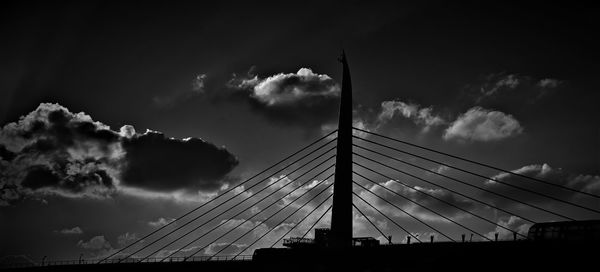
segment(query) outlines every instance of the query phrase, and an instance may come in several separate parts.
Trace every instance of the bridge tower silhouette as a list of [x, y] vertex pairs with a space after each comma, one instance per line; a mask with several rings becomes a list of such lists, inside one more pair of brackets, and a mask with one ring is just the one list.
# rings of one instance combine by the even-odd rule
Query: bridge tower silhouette
[[339, 109], [338, 132], [337, 142], [336, 165], [334, 177], [334, 187], [333, 202], [331, 218], [331, 245], [335, 247], [350, 247], [352, 244], [352, 188], [353, 184], [352, 179], [352, 111], [352, 92], [351, 77], [348, 62], [344, 51], [339, 59], [343, 66], [343, 71], [341, 95], [341, 100]]

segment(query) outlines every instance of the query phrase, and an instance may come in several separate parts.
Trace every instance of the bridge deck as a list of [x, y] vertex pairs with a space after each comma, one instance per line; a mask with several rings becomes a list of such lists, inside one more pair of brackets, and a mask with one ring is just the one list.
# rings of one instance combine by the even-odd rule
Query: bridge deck
[[459, 269], [463, 271], [497, 271], [530, 269], [537, 271], [547, 270], [552, 271], [571, 269], [583, 269], [587, 265], [595, 263], [600, 244], [589, 242], [543, 242], [518, 241], [510, 242], [425, 243], [406, 245], [385, 245], [374, 247], [354, 248], [347, 250], [336, 250], [325, 248], [288, 249], [284, 248], [262, 249], [256, 250], [254, 260], [156, 263], [83, 265], [75, 265], [36, 267], [11, 269], [11, 271], [178, 271], [214, 271], [218, 272], [239, 271], [361, 271], [396, 271], [408, 269], [415, 269], [429, 271], [444, 269]]

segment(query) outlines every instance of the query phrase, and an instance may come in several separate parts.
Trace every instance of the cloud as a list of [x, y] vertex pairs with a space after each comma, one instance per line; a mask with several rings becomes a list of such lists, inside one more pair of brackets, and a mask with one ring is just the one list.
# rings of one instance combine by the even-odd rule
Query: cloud
[[62, 234], [69, 235], [83, 234], [83, 230], [79, 227], [74, 227], [70, 229], [63, 229], [59, 231], [56, 231]]
[[[497, 224], [504, 227], [514, 231], [515, 232], [527, 236], [528, 231], [532, 224], [518, 217], [510, 216], [509, 218], [503, 219], [498, 220]], [[513, 232], [507, 230], [498, 226], [496, 226], [495, 230], [490, 232], [484, 236], [494, 240], [496, 232], [498, 235], [498, 240], [510, 240], [514, 239]]]
[[248, 246], [245, 244], [240, 244], [218, 243], [214, 243], [212, 244], [211, 244], [205, 249], [204, 254], [210, 256], [215, 254], [219, 252], [218, 256], [227, 255], [232, 255], [237, 253], [241, 250], [245, 249]]
[[195, 138], [178, 139], [168, 138], [162, 133], [148, 130], [146, 133], [123, 139], [122, 144], [126, 166], [122, 172], [121, 179], [123, 185], [146, 189], [153, 191], [171, 192], [183, 189], [187, 190], [216, 191], [223, 185], [222, 178], [233, 169], [238, 163], [237, 159], [223, 147], [218, 147], [201, 139]]
[[225, 243], [213, 243], [205, 247], [201, 253], [196, 251], [203, 249], [203, 246], [193, 246], [188, 248], [184, 248], [179, 250], [162, 250], [157, 253], [155, 257], [162, 258], [168, 256], [173, 253], [173, 257], [187, 257], [192, 254], [196, 254], [193, 256], [211, 256], [219, 252], [217, 256], [234, 255], [248, 247], [246, 244], [241, 244], [237, 243], [231, 244], [223, 242]]
[[523, 128], [517, 120], [511, 115], [498, 111], [492, 111], [478, 107], [474, 107], [458, 117], [446, 130], [443, 136], [444, 140], [475, 141], [484, 141], [484, 142], [500, 140], [522, 133]]
[[501, 100], [511, 101], [515, 103], [521, 103], [526, 100], [531, 103], [535, 102], [548, 94], [564, 83], [563, 81], [551, 78], [544, 78], [537, 80], [533, 77], [515, 74], [496, 73], [485, 76], [480, 82], [473, 84], [466, 85], [466, 90], [469, 96], [471, 96], [475, 102], [479, 104]]
[[[594, 194], [600, 194], [600, 176], [596, 175], [574, 174], [566, 171], [560, 168], [555, 168], [545, 163], [524, 166], [511, 171], [519, 174], [537, 178], [553, 184], [559, 185]], [[543, 194], [550, 195], [560, 199], [567, 200], [582, 196], [580, 194], [566, 190], [558, 189], [537, 182], [529, 181], [524, 178], [506, 173], [499, 173], [490, 178], [509, 184], [512, 184], [521, 187]], [[537, 195], [525, 192], [519, 189], [506, 186], [492, 180], [487, 180], [484, 184], [487, 189], [503, 195], [507, 195], [531, 204], [551, 204], [557, 201]], [[518, 206], [519, 204], [489, 193], [483, 193], [483, 196], [504, 207], [508, 205]]]
[[174, 106], [191, 98], [206, 93], [206, 82], [208, 78], [208, 74], [199, 74], [191, 81], [191, 89], [185, 89], [177, 91], [174, 91], [168, 94], [153, 96], [152, 100], [155, 106], [159, 108], [169, 108]]
[[264, 222], [260, 221], [254, 221], [243, 219], [229, 219], [227, 220], [223, 220], [218, 224], [223, 224], [220, 228], [229, 230], [234, 229], [242, 231], [244, 233], [252, 229], [252, 234], [255, 238], [268, 231], [268, 226]]
[[118, 132], [111, 130], [109, 126], [93, 120], [90, 116], [82, 112], [74, 114], [60, 104], [42, 103], [36, 109], [15, 122], [9, 123], [0, 129], [0, 205], [8, 205], [23, 198], [42, 199], [47, 196], [107, 198], [124, 188], [131, 188], [154, 192], [193, 191], [215, 191], [224, 183], [221, 179], [239, 163], [236, 158], [225, 149], [197, 138], [176, 139], [165, 137], [161, 132], [149, 131], [143, 134], [136, 133], [132, 125], [123, 126]]
[[433, 107], [421, 107], [420, 105], [412, 103], [407, 103], [397, 100], [393, 100], [389, 101], [383, 101], [381, 104], [381, 110], [377, 117], [378, 127], [391, 121], [394, 117], [398, 116], [409, 119], [417, 125], [421, 126], [423, 132], [427, 132], [432, 127], [443, 125], [447, 123], [442, 117], [433, 114]]
[[492, 74], [487, 77], [488, 82], [484, 83], [480, 88], [480, 97], [476, 100], [481, 101], [483, 98], [492, 96], [496, 94], [500, 91], [504, 89], [514, 89], [518, 87], [522, 83], [522, 79], [517, 75], [511, 74], [507, 75], [501, 74]]
[[198, 93], [204, 93], [205, 91], [205, 82], [207, 78], [207, 74], [200, 74], [196, 76], [192, 83], [192, 88], [193, 92]]
[[166, 225], [175, 220], [174, 218], [163, 218], [161, 217], [156, 220], [157, 221], [152, 221], [148, 222], [148, 225], [152, 227], [158, 228]]
[[[451, 170], [452, 168], [449, 167], [444, 165], [440, 165], [433, 168], [429, 169], [439, 174], [443, 174]], [[434, 175], [432, 173], [426, 172], [426, 174], [430, 175]]]
[[139, 240], [139, 238], [136, 233], [131, 233], [127, 232], [117, 237], [117, 242], [118, 244], [121, 248], [127, 246], [132, 243], [138, 240]]
[[318, 129], [321, 125], [335, 121], [338, 112], [340, 87], [329, 75], [314, 73], [310, 68], [301, 68], [295, 73], [281, 73], [265, 78], [255, 77], [235, 77], [226, 85], [236, 90], [234, 97], [241, 97], [248, 101], [253, 110], [265, 116], [268, 120], [281, 125], [291, 125]]
[[576, 188], [581, 191], [593, 194], [600, 195], [600, 175], [588, 175], [580, 174], [569, 179], [566, 185], [567, 187]]
[[81, 239], [77, 244], [78, 247], [86, 251], [90, 256], [95, 257], [99, 257], [104, 256], [108, 254], [114, 250], [108, 240], [106, 240], [104, 236], [96, 236], [85, 242]]
[[[379, 183], [381, 186], [374, 185], [369, 188], [370, 191], [380, 196], [413, 215], [423, 220], [432, 221], [445, 221], [445, 219], [421, 207], [380, 187], [385, 187], [413, 201], [431, 209], [450, 218], [456, 219], [467, 216], [466, 213], [454, 207], [448, 205], [438, 200], [401, 185], [394, 181], [390, 180], [385, 182]], [[475, 204], [469, 200], [461, 198], [457, 198], [450, 192], [440, 189], [433, 189], [415, 186], [414, 188], [436, 197], [454, 205], [464, 210], [471, 211], [476, 208]], [[391, 211], [395, 216], [406, 217], [406, 214], [391, 206], [386, 202], [368, 192], [363, 191], [359, 193], [363, 198], [381, 210]], [[367, 209], [372, 210], [367, 205], [363, 210]]]
[[[375, 108], [357, 105], [353, 112], [353, 126], [368, 131], [381, 131], [392, 128], [397, 128], [401, 127], [404, 131], [415, 128], [421, 133], [428, 133], [432, 128], [441, 127], [448, 123], [444, 118], [434, 112], [433, 106], [423, 107], [415, 103], [409, 103], [395, 99], [381, 102], [379, 107]], [[322, 126], [322, 134], [325, 134], [337, 128], [337, 123], [332, 123]], [[353, 130], [353, 134], [362, 137], [368, 137], [369, 133]]]
[[562, 82], [560, 80], [548, 78], [544, 78], [546, 79], [540, 79], [542, 80], [538, 81], [536, 85], [541, 88], [555, 88], [559, 86]]
[[72, 113], [65, 108], [57, 104], [43, 103], [34, 111], [20, 118], [19, 121], [7, 124], [0, 130], [0, 144], [15, 155], [8, 160], [3, 156], [1, 165], [0, 188], [3, 188], [2, 199], [5, 203], [19, 198], [23, 195], [60, 195], [70, 197], [86, 196], [97, 197], [104, 197], [114, 192], [117, 167], [116, 163], [120, 153], [120, 148], [118, 143], [119, 135], [110, 130], [108, 126], [92, 120], [90, 116], [83, 113]]

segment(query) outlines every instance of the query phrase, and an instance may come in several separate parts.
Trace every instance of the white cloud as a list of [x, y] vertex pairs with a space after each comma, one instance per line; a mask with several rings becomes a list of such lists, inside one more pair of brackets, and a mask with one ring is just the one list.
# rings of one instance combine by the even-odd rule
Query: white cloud
[[439, 116], [433, 114], [433, 107], [420, 107], [420, 105], [412, 103], [407, 103], [397, 100], [390, 101], [383, 101], [381, 104], [381, 111], [377, 118], [379, 125], [385, 124], [398, 115], [411, 120], [416, 124], [422, 126], [424, 132], [428, 131], [432, 127], [446, 124], [445, 120]]
[[83, 232], [81, 228], [76, 226], [70, 229], [63, 229], [59, 231], [56, 231], [62, 234], [69, 235], [82, 234]]
[[512, 230], [512, 232], [498, 226], [495, 229], [495, 230], [484, 235], [491, 239], [495, 239], [495, 234], [498, 233], [498, 240], [505, 240], [514, 239], [513, 233], [515, 232], [526, 236], [531, 225], [531, 224], [524, 220], [518, 217], [514, 216], [510, 216], [510, 217], [504, 220], [502, 219], [498, 220], [497, 224], [502, 226], [508, 229]]
[[[562, 171], [559, 169], [554, 169], [546, 163], [542, 163], [544, 164], [539, 164], [527, 165], [510, 172], [512, 172], [523, 175], [530, 176], [538, 178], [547, 179], [550, 175]], [[503, 181], [512, 177], [512, 174], [508, 173], [500, 173], [492, 177], [492, 179]], [[485, 184], [493, 184], [497, 182], [491, 180], [487, 180]]]
[[[403, 186], [392, 180], [388, 181], [379, 183], [382, 186], [375, 185], [367, 188], [372, 192], [380, 196], [405, 211], [403, 212], [377, 197], [372, 194], [361, 189], [359, 195], [378, 209], [382, 211], [387, 211], [395, 216], [405, 218], [409, 216], [404, 212], [406, 212], [422, 220], [436, 222], [447, 222], [445, 219], [408, 200], [409, 199], [453, 219], [459, 219], [468, 216], [465, 212], [424, 194], [416, 191], [417, 190], [436, 197], [454, 205], [464, 210], [471, 211], [476, 207], [472, 201], [461, 198], [457, 198], [451, 193], [441, 189], [433, 189], [415, 186], [414, 190], [410, 188]], [[384, 187], [404, 197], [404, 198], [391, 193], [383, 188]], [[373, 209], [365, 205], [361, 210], [371, 210]]]
[[[541, 195], [549, 195], [559, 199], [567, 200], [572, 199], [578, 199], [579, 203], [593, 208], [594, 202], [589, 201], [590, 199], [581, 194], [567, 190], [554, 188], [551, 186], [538, 182], [533, 181], [507, 173], [499, 173], [485, 181], [484, 185], [490, 190], [502, 195], [507, 195], [526, 202], [530, 204], [540, 204], [548, 206], [557, 204], [557, 201]], [[596, 175], [570, 173], [562, 168], [553, 167], [546, 163], [538, 164], [526, 165], [511, 171], [515, 173], [531, 177], [537, 178], [551, 184], [567, 187], [579, 191], [595, 194], [600, 194], [600, 176]], [[518, 208], [519, 204], [514, 202], [490, 193], [483, 193], [483, 197], [505, 207], [512, 205]], [[503, 185], [491, 179], [521, 187], [526, 188], [531, 191], [539, 193], [540, 195], [525, 192], [519, 189]]]
[[516, 75], [512, 74], [501, 76], [495, 74], [487, 77], [491, 79], [496, 78], [495, 82], [485, 84], [481, 87], [480, 91], [481, 95], [478, 100], [480, 100], [484, 97], [491, 96], [495, 94], [503, 88], [510, 89], [515, 89], [521, 83], [521, 79]]
[[574, 177], [570, 179], [567, 185], [567, 186], [575, 188], [579, 188], [583, 191], [589, 193], [596, 194], [600, 194], [600, 176], [598, 175], [585, 175], [581, 174]]
[[219, 252], [218, 256], [227, 255], [233, 255], [246, 248], [248, 246], [245, 244], [239, 244], [219, 243], [215, 243], [211, 244], [205, 249], [204, 254], [207, 255], [213, 255]]
[[85, 250], [93, 257], [98, 257], [107, 255], [109, 252], [114, 251], [109, 241], [103, 236], [96, 236], [88, 240], [90, 241], [85, 242], [81, 239], [77, 244], [77, 246]]
[[149, 226], [158, 228], [166, 225], [175, 220], [176, 219], [170, 218], [163, 218], [161, 217], [156, 220], [157, 221], [152, 221], [148, 222], [148, 225], [151, 225]]
[[207, 77], [207, 74], [198, 74], [194, 79], [192, 83], [192, 88], [193, 92], [198, 93], [204, 93], [205, 91], [205, 81]]
[[238, 80], [239, 81], [234, 83], [235, 79], [230, 83], [236, 87], [244, 89], [251, 88], [253, 97], [266, 105], [271, 106], [294, 103], [312, 97], [337, 97], [340, 92], [340, 87], [334, 82], [332, 78], [324, 74], [316, 74], [309, 68], [301, 68], [295, 73], [289, 73], [287, 74], [281, 73], [262, 79], [255, 76], [255, 78]]
[[520, 124], [512, 115], [503, 113], [503, 112], [484, 109], [480, 107], [473, 107], [465, 113], [461, 115], [447, 128], [443, 137], [446, 140], [454, 139], [464, 141], [495, 141], [503, 139], [522, 133], [523, 128]]
[[131, 234], [128, 232], [118, 236], [117, 241], [120, 247], [124, 247], [134, 242], [139, 239], [136, 233], [131, 233]]
[[536, 85], [539, 87], [544, 88], [555, 88], [559, 86], [560, 83], [562, 82], [556, 79], [546, 78], [545, 79], [541, 79]]
[[[447, 166], [443, 165], [439, 165], [439, 166], [432, 168], [430, 170], [435, 172], [439, 174], [443, 174], [451, 170], [451, 168]], [[433, 175], [432, 173], [426, 172], [427, 175]]]

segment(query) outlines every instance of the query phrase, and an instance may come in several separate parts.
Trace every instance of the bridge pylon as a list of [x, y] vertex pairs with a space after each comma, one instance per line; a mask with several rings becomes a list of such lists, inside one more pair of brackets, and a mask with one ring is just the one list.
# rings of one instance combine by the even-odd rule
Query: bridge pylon
[[334, 188], [333, 203], [331, 219], [331, 246], [339, 248], [352, 247], [352, 184], [352, 114], [352, 89], [350, 72], [348, 62], [344, 51], [342, 54], [339, 60], [342, 64], [343, 68], [343, 73], [341, 95], [339, 113], [336, 161]]

